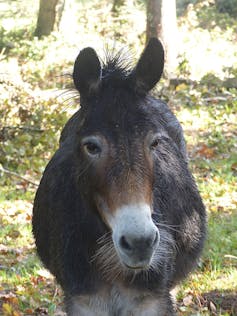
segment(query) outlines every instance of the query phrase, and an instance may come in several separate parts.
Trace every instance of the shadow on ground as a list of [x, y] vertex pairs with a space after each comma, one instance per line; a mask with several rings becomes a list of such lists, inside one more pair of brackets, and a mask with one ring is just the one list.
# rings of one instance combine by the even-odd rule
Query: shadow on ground
[[225, 291], [221, 292], [217, 290], [215, 290], [202, 294], [202, 298], [203, 302], [201, 300], [201, 304], [208, 307], [213, 313], [215, 315], [219, 315], [224, 312], [226, 312], [233, 316], [237, 315], [237, 292], [235, 291]]

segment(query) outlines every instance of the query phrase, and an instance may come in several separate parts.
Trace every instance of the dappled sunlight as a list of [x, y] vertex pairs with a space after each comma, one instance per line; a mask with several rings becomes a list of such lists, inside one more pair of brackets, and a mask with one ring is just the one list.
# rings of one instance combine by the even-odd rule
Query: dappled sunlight
[[[223, 79], [225, 77], [225, 73], [224, 68], [227, 67], [237, 66], [237, 60], [236, 49], [231, 39], [230, 40], [228, 32], [223, 35], [223, 31], [220, 29], [214, 30], [212, 34], [205, 30], [196, 29], [188, 32], [181, 29], [180, 36], [181, 38], [180, 43], [184, 44], [180, 50], [180, 54], [185, 54], [185, 57], [188, 61], [190, 74], [190, 78], [195, 80], [199, 80], [207, 73], [212, 73]], [[232, 34], [232, 40], [234, 35]]]
[[19, 224], [23, 224], [30, 223], [31, 221], [32, 209], [33, 205], [32, 202], [31, 202], [24, 200], [11, 200], [13, 201], [3, 200], [5, 201], [0, 201], [0, 211], [1, 221], [4, 223], [8, 224], [12, 222], [16, 225]]
[[[236, 48], [234, 43], [236, 38], [236, 29], [232, 28], [228, 25], [220, 25], [223, 21], [223, 17], [219, 16], [219, 22], [218, 19], [218, 15], [208, 17], [207, 14], [212, 15], [214, 14], [214, 2], [208, 1], [201, 1], [195, 5], [189, 5], [185, 15], [180, 19], [179, 26], [179, 53], [186, 58], [188, 65], [187, 65], [191, 78], [195, 80], [199, 80], [207, 73], [212, 73], [223, 79], [226, 76], [224, 68], [229, 67], [237, 67], [237, 57]], [[207, 19], [208, 22], [206, 22], [208, 27], [204, 28], [200, 21], [201, 21]]]
[[209, 123], [211, 118], [210, 113], [204, 108], [195, 109], [189, 110], [191, 109], [185, 108], [180, 111], [177, 115], [180, 121], [183, 126], [185, 132], [192, 137], [194, 132], [195, 133], [205, 131], [206, 131], [208, 123], [208, 121]]
[[222, 211], [227, 213], [233, 211], [235, 211], [237, 207], [237, 194], [234, 188], [235, 187], [235, 183], [233, 180], [232, 185], [232, 191], [230, 188], [230, 184], [225, 183], [224, 180], [213, 177], [213, 179], [209, 179], [201, 185], [200, 186], [201, 191], [203, 191], [202, 195], [207, 204], [207, 206], [210, 211], [217, 212], [218, 210], [222, 210]]
[[219, 288], [222, 291], [230, 290], [234, 290], [236, 287], [235, 281], [237, 276], [236, 268], [235, 270], [233, 267], [229, 267], [231, 268], [227, 268], [225, 272], [214, 272], [208, 273], [204, 275], [200, 273], [194, 273], [189, 279], [189, 287], [185, 290], [186, 294], [188, 292], [197, 290], [197, 289], [203, 293], [211, 291], [211, 290]]
[[1, 1], [0, 4], [0, 14], [1, 26], [5, 28], [7, 30], [18, 29], [24, 27], [26, 30], [29, 26], [29, 24], [36, 22], [36, 16], [38, 9], [38, 4], [36, 1], [33, 6], [31, 0], [25, 0], [20, 2], [20, 6], [17, 1]]
[[[215, 272], [212, 274], [195, 274], [189, 278], [188, 286], [186, 286], [184, 292], [182, 289], [182, 298], [178, 299], [178, 314], [183, 316], [184, 315], [190, 316], [191, 315], [235, 315], [237, 311], [237, 300], [235, 286], [236, 286], [235, 281], [237, 277], [236, 273], [236, 269], [231, 268], [227, 268], [225, 272], [219, 274]], [[217, 310], [217, 304], [222, 306], [220, 310]]]
[[[64, 39], [67, 43], [73, 44], [77, 51], [87, 46], [92, 46], [97, 50], [102, 57], [103, 55], [105, 47], [113, 48], [115, 46], [117, 50], [124, 48], [124, 44], [128, 48], [134, 47], [137, 49], [141, 49], [140, 38], [144, 37], [144, 33], [146, 22], [145, 7], [142, 3], [134, 5], [132, 2], [128, 2], [128, 5], [123, 7], [123, 15], [111, 15], [112, 3], [105, 0], [103, 0], [96, 4], [92, 1], [76, 3], [76, 6], [73, 4], [66, 5], [66, 9], [62, 19], [62, 23], [61, 28]], [[76, 8], [78, 15], [74, 14]], [[113, 28], [109, 27], [113, 24]]]

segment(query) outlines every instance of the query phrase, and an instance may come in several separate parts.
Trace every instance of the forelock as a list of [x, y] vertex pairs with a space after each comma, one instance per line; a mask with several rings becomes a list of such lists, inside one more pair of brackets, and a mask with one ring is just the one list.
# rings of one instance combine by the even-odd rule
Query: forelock
[[132, 71], [131, 54], [122, 50], [121, 50], [117, 52], [118, 53], [107, 51], [105, 53], [105, 58], [103, 62], [102, 60], [102, 84], [106, 85], [115, 86], [123, 86], [125, 82], [127, 85], [127, 80]]

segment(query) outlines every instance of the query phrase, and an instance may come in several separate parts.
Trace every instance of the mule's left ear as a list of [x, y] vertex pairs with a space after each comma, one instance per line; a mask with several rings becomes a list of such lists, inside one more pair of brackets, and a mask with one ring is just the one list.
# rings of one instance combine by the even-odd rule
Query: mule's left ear
[[164, 50], [162, 45], [160, 41], [156, 38], [151, 38], [148, 43], [141, 56], [132, 74], [132, 75], [137, 91], [145, 92], [146, 93], [152, 89], [160, 79], [163, 72], [164, 66]]
[[73, 75], [73, 79], [75, 87], [79, 91], [81, 95], [85, 96], [89, 95], [97, 90], [100, 82], [101, 72], [101, 65], [98, 57], [94, 49], [88, 47], [82, 50], [81, 50], [74, 64]]

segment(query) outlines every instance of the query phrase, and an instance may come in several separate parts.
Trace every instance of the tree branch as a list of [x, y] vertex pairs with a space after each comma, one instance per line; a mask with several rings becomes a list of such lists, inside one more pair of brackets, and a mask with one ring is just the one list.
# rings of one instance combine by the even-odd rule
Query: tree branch
[[8, 174], [23, 180], [29, 183], [34, 186], [38, 187], [39, 185], [39, 184], [32, 181], [22, 176], [17, 173], [14, 172], [2, 167], [1, 165], [0, 167], [0, 171], [4, 173]]
[[28, 126], [5, 126], [0, 130], [20, 130], [32, 132], [37, 132], [42, 133], [46, 130], [41, 129]]

